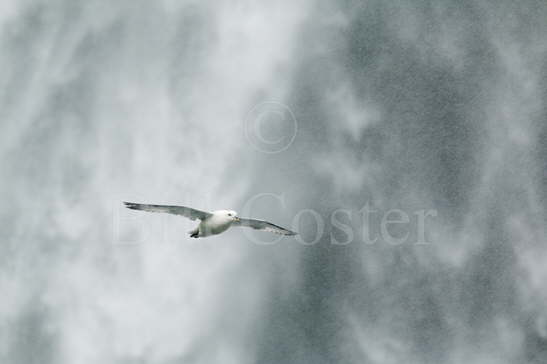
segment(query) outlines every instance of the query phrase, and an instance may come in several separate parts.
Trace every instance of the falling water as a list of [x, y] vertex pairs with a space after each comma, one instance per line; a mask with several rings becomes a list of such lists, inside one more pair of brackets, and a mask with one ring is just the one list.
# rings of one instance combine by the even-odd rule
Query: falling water
[[[5, 363], [458, 363], [543, 363], [547, 361], [547, 251], [545, 233], [547, 190], [547, 108], [547, 4], [540, 1], [350, 1], [254, 2], [98, 1], [25, 1], [0, 4], [0, 190], [2, 194], [0, 263], [0, 362]], [[232, 208], [300, 229], [300, 237], [276, 241], [237, 230], [207, 239], [189, 240], [186, 233], [194, 224], [177, 217], [135, 213], [122, 208], [121, 200], [188, 205], [204, 209]], [[395, 244], [386, 241], [379, 218], [393, 208], [410, 215], [408, 240]], [[423, 243], [415, 224], [418, 211], [435, 211], [427, 221]], [[343, 221], [349, 232], [332, 225], [336, 210], [351, 211]], [[365, 230], [361, 212], [367, 205], [377, 212]], [[365, 234], [379, 238], [373, 243], [365, 241]]]

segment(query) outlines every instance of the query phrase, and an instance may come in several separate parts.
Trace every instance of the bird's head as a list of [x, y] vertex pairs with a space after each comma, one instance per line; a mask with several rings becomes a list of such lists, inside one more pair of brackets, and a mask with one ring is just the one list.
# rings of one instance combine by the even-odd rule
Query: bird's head
[[233, 221], [239, 221], [239, 217], [237, 216], [237, 212], [232, 210], [227, 210], [226, 213], [227, 217]]

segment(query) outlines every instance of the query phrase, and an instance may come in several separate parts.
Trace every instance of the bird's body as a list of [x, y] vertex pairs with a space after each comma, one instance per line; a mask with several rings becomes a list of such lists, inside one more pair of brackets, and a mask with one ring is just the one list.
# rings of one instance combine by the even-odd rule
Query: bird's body
[[254, 229], [272, 232], [283, 235], [297, 235], [294, 232], [263, 220], [259, 220], [243, 218], [239, 218], [234, 210], [220, 210], [209, 212], [199, 210], [183, 206], [153, 205], [124, 202], [125, 206], [130, 209], [174, 214], [183, 216], [193, 220], [199, 219], [200, 223], [196, 228], [189, 232], [190, 237], [197, 238], [220, 234], [226, 231], [232, 226], [239, 226], [250, 227]]
[[233, 216], [237, 216], [236, 215], [235, 211], [221, 210], [217, 211], [213, 211], [210, 216], [200, 222], [196, 228], [190, 232], [190, 237], [205, 237], [219, 234], [225, 231], [230, 228], [233, 222], [235, 221], [230, 213], [233, 213]]

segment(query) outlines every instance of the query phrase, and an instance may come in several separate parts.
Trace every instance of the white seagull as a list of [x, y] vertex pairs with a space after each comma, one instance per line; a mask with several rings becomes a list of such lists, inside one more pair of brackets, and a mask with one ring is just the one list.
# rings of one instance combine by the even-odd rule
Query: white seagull
[[189, 232], [191, 238], [196, 238], [205, 237], [222, 233], [232, 226], [237, 226], [250, 227], [257, 230], [261, 230], [289, 236], [296, 235], [297, 233], [266, 221], [253, 219], [243, 218], [238, 217], [236, 212], [232, 210], [220, 210], [209, 212], [183, 206], [155, 205], [124, 202], [125, 206], [130, 209], [152, 212], [168, 213], [183, 216], [192, 220], [201, 219], [199, 224], [196, 228]]

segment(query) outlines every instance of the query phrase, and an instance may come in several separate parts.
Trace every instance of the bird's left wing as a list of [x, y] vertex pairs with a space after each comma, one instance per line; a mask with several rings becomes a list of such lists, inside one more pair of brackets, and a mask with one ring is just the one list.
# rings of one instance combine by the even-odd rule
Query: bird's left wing
[[212, 215], [211, 213], [188, 207], [182, 206], [157, 205], [133, 203], [129, 202], [124, 202], [125, 206], [130, 209], [147, 211], [150, 212], [156, 212], [173, 214], [183, 216], [193, 220], [199, 219], [204, 220]]
[[237, 226], [250, 227], [254, 229], [259, 230], [271, 232], [278, 234], [291, 236], [293, 235], [297, 235], [297, 233], [274, 224], [266, 221], [253, 219], [241, 218], [240, 217], [239, 221], [235, 221], [231, 226]]

